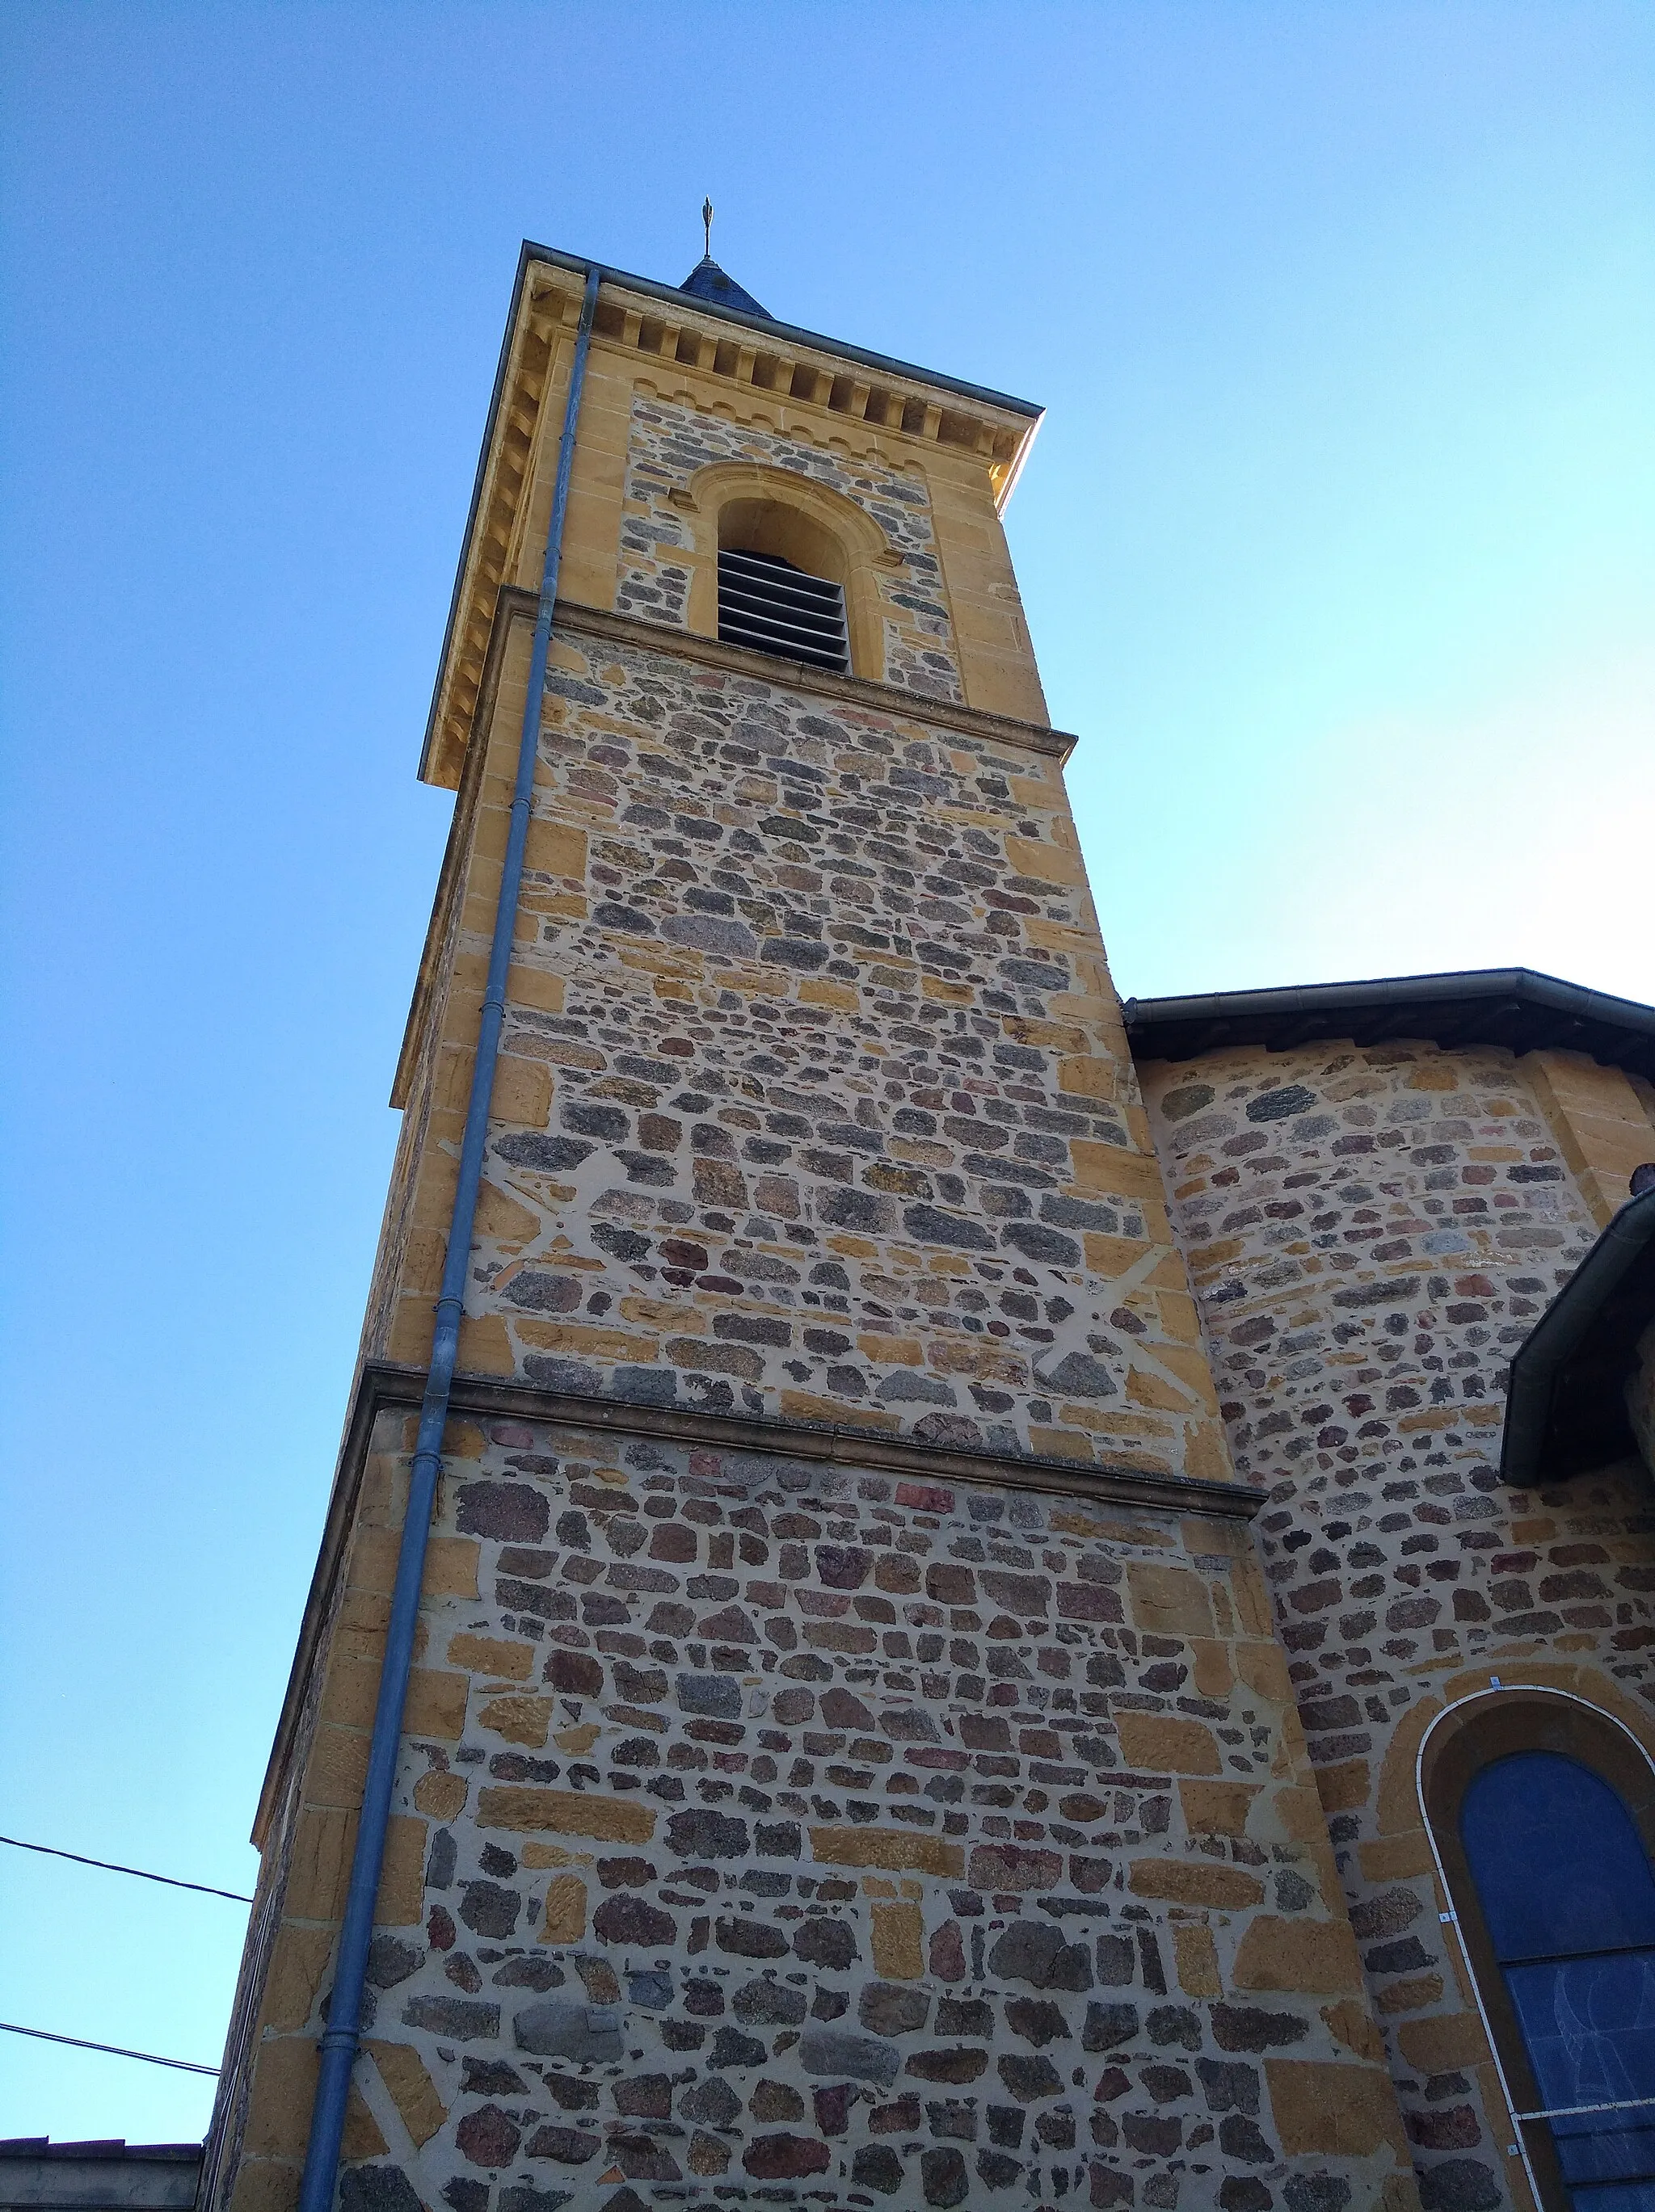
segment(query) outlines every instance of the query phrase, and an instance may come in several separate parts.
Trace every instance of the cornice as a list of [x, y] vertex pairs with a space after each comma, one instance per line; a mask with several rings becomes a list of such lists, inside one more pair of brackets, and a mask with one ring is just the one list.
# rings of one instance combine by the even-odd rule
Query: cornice
[[[914, 1480], [1079, 1498], [1089, 1504], [1248, 1523], [1261, 1509], [1268, 1493], [1235, 1483], [1034, 1457], [1003, 1456], [969, 1448], [939, 1445], [846, 1425], [806, 1425], [771, 1417], [739, 1416], [640, 1405], [620, 1400], [564, 1393], [471, 1373], [453, 1378], [451, 1413], [531, 1421], [605, 1437], [629, 1437], [828, 1467], [852, 1468]], [[428, 1377], [425, 1368], [368, 1360], [357, 1370], [326, 1527], [253, 1831], [254, 1845], [262, 1844], [299, 1734], [306, 1696], [338, 1586], [375, 1419], [380, 1411], [419, 1407]]]
[[[555, 611], [554, 633], [591, 636], [684, 659], [780, 688], [837, 702], [863, 714], [952, 729], [987, 742], [1031, 751], [1065, 764], [1079, 740], [1075, 735], [867, 678], [836, 673], [666, 625], [560, 599]], [[538, 605], [533, 594], [508, 586], [499, 594], [501, 605], [532, 620]]]
[[[1149, 1509], [1250, 1522], [1267, 1494], [1239, 1484], [1032, 1456], [1010, 1456], [960, 1446], [946, 1446], [852, 1425], [806, 1425], [769, 1416], [721, 1414], [684, 1407], [660, 1407], [607, 1397], [572, 1394], [473, 1375], [456, 1377], [451, 1403], [459, 1410], [578, 1428], [587, 1431], [685, 1443], [697, 1449], [715, 1449], [933, 1480], [1089, 1498]], [[426, 1370], [384, 1361], [365, 1365], [364, 1378], [384, 1405], [421, 1403]]]
[[841, 340], [684, 292], [681, 288], [652, 280], [551, 247], [525, 240], [520, 265], [531, 263], [562, 270], [583, 284], [589, 269], [597, 264], [605, 287], [670, 309], [675, 322], [701, 321], [714, 328], [734, 326], [747, 332], [770, 349], [818, 352], [831, 359], [869, 368], [885, 377], [962, 399], [985, 411], [1027, 423], [1038, 420], [1044, 410], [1038, 404]]

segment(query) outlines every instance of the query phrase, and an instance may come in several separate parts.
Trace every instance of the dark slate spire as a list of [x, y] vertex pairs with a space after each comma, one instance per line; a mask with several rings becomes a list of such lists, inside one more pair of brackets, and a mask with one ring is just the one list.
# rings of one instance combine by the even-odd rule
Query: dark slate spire
[[710, 251], [710, 237], [715, 211], [709, 197], [704, 200], [702, 212], [705, 235], [705, 252], [703, 258], [678, 289], [686, 294], [736, 311], [773, 319], [752, 295], [729, 276], [714, 259]]
[[722, 270], [709, 252], [678, 288], [685, 294], [730, 309], [772, 319], [759, 302]]

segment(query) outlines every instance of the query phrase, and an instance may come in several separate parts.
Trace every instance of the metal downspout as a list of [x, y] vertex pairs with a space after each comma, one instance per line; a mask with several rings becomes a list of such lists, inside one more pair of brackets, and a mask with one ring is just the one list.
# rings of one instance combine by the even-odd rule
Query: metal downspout
[[459, 1340], [531, 808], [551, 628], [580, 404], [601, 272], [589, 264], [566, 400], [503, 866], [431, 1354], [411, 1478], [371, 1741], [363, 1799], [342, 1924], [299, 2202], [301, 2212], [332, 2212], [352, 2069], [361, 2039], [362, 1994], [399, 1753], [423, 1576]]

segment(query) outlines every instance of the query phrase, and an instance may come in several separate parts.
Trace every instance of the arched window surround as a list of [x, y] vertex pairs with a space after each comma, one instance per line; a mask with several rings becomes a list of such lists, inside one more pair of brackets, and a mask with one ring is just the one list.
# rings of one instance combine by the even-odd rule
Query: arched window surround
[[1488, 1688], [1456, 1701], [1436, 1717], [1421, 1736], [1415, 1758], [1415, 1782], [1423, 1824], [1461, 1961], [1485, 2033], [1506, 2108], [1509, 2131], [1499, 2151], [1515, 2146], [1518, 2158], [1501, 2157], [1507, 2171], [1520, 2160], [1534, 2204], [1543, 2212], [1570, 2212], [1571, 2199], [1547, 2130], [1516, 2118], [1541, 2104], [1523, 2034], [1509, 1998], [1461, 1838], [1458, 1814], [1467, 1791], [1479, 1773], [1514, 1753], [1546, 1750], [1578, 1763], [1614, 1790], [1629, 1814], [1652, 1864], [1655, 1864], [1655, 1754], [1623, 1720], [1569, 1690], [1500, 1682], [1496, 1678]]
[[718, 635], [717, 559], [725, 518], [734, 509], [741, 514], [744, 539], [758, 529], [763, 535], [763, 550], [778, 552], [810, 574], [826, 574], [844, 589], [852, 674], [879, 683], [885, 678], [885, 645], [880, 575], [903, 572], [904, 561], [873, 515], [837, 491], [783, 469], [748, 462], [709, 463], [670, 495], [672, 504], [690, 517], [694, 539], [693, 568], [686, 612], [687, 627], [695, 635]]

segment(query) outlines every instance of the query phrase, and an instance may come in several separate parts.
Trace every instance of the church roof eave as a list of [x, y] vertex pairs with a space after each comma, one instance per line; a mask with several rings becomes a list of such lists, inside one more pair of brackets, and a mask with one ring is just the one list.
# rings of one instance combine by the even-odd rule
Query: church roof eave
[[1573, 1050], [1633, 1074], [1655, 1078], [1655, 1007], [1602, 993], [1537, 971], [1517, 968], [1439, 973], [1303, 986], [1124, 1000], [1122, 1010], [1135, 1059], [1183, 1062], [1233, 1047], [1262, 1046], [1268, 1051], [1287, 1051], [1303, 1043], [1343, 1040], [1366, 1045], [1402, 1037], [1432, 1041], [1444, 1047], [1491, 1043], [1519, 1053], [1540, 1049]]

